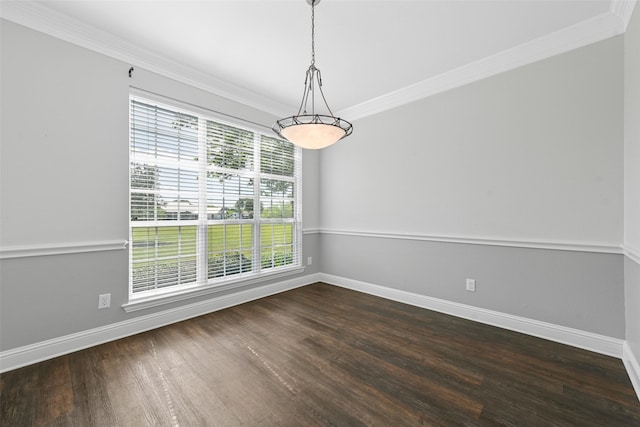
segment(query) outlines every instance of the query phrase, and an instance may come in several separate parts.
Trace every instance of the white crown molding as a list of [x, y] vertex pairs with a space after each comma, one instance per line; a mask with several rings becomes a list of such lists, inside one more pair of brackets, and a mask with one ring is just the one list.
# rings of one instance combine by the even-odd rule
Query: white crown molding
[[633, 352], [627, 341], [623, 346], [623, 355], [622, 359], [637, 396], [640, 401], [640, 364], [639, 360]]
[[[608, 12], [515, 47], [422, 81], [342, 110], [336, 114], [354, 120], [375, 114], [503, 72], [621, 34], [625, 31], [635, 5], [636, 0], [612, 0]], [[0, 11], [0, 17], [131, 64], [240, 103], [279, 116], [285, 115], [290, 111], [290, 107], [209, 74], [192, 69], [158, 54], [141, 49], [125, 40], [102, 31], [53, 10], [43, 4], [30, 1], [2, 0]]]
[[599, 253], [614, 254], [623, 254], [623, 250], [619, 245], [604, 243], [593, 243], [562, 241], [540, 240], [519, 240], [496, 237], [437, 235], [384, 232], [376, 232], [353, 230], [320, 229], [316, 232], [323, 234], [341, 235], [362, 237], [422, 241], [453, 243], [480, 245], [514, 247], [523, 248], [556, 250]]
[[623, 252], [625, 256], [637, 263], [640, 264], [640, 249], [629, 244], [630, 243], [625, 243], [623, 246]]
[[115, 241], [105, 241], [83, 242], [68, 243], [45, 245], [32, 245], [4, 247], [0, 248], [0, 259], [20, 258], [25, 257], [43, 256], [67, 254], [77, 253], [106, 251], [127, 249], [128, 241], [120, 240]]
[[209, 313], [307, 285], [319, 281], [319, 277], [317, 273], [273, 284], [261, 286], [206, 300], [146, 315], [88, 330], [0, 352], [0, 373], [12, 370], [63, 355], [111, 341], [129, 336]]
[[[355, 120], [391, 109], [510, 70], [618, 35], [624, 33], [624, 28], [618, 16], [608, 12], [522, 44], [419, 82], [338, 112], [337, 115]], [[628, 3], [623, 0], [619, 3]]]
[[622, 32], [625, 32], [627, 28], [637, 1], [635, 0], [611, 0], [610, 8], [609, 9], [610, 13], [618, 18], [622, 27]]
[[119, 60], [133, 66], [142, 68], [186, 84], [257, 109], [277, 115], [285, 115], [290, 110], [289, 106], [276, 102], [271, 99], [214, 76], [183, 65], [155, 52], [140, 48], [126, 40], [90, 26], [81, 21], [58, 12], [41, 3], [29, 1], [1, 0], [0, 17], [32, 29]]
[[571, 328], [513, 315], [422, 295], [337, 276], [320, 273], [320, 280], [323, 282], [388, 299], [443, 313], [470, 320], [526, 334], [618, 358], [622, 358], [624, 341], [619, 339]]

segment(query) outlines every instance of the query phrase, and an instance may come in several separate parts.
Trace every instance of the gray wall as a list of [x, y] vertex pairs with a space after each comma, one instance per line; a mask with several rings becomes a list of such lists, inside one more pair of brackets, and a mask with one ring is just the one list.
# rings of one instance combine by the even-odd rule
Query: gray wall
[[[128, 85], [269, 125], [275, 120], [273, 116], [137, 68], [131, 80], [127, 73], [130, 65], [3, 20], [1, 26], [1, 85], [0, 244], [4, 250], [12, 248], [128, 240]], [[7, 259], [0, 260], [0, 347], [2, 351], [176, 307], [178, 303], [127, 314], [120, 307], [127, 299], [127, 250]], [[303, 166], [306, 172], [303, 178], [305, 228], [317, 229], [319, 218], [317, 194], [319, 168], [317, 153], [304, 153]], [[304, 237], [304, 260], [319, 253], [319, 238], [315, 233]], [[103, 293], [112, 293], [111, 309], [97, 311], [97, 296]], [[320, 264], [314, 263], [303, 274], [316, 273]], [[184, 304], [206, 299], [201, 297], [187, 300]]]
[[636, 358], [640, 358], [640, 265], [638, 261], [640, 257], [640, 11], [640, 7], [636, 6], [625, 35], [625, 94], [624, 98], [625, 116], [624, 136], [625, 162], [624, 166], [625, 174], [624, 180], [625, 196], [625, 221], [624, 244], [628, 249], [633, 251], [636, 261], [630, 258], [625, 261], [625, 291], [626, 313], [626, 339]]
[[[323, 260], [323, 272], [360, 281], [487, 309], [618, 338], [624, 339], [623, 292], [623, 260], [620, 255], [587, 253], [493, 246], [337, 235], [323, 235], [321, 255]], [[466, 292], [465, 278], [476, 278], [476, 292]]]
[[[619, 245], [623, 235], [623, 210], [627, 213], [626, 234], [631, 214], [640, 212], [637, 191], [623, 203], [623, 135], [638, 135], [638, 125], [623, 127], [623, 106], [638, 99], [623, 95], [623, 48], [638, 39], [627, 36], [607, 40], [355, 122], [356, 132], [347, 140], [321, 152], [304, 152], [304, 228], [311, 231], [304, 237], [304, 258], [315, 257], [305, 274], [323, 272], [620, 338], [625, 336], [625, 278], [626, 284], [627, 339], [640, 343], [639, 331], [628, 324], [638, 318], [638, 266], [620, 255], [348, 235], [339, 231], [422, 235], [530, 242], [543, 241], [572, 245]], [[4, 248], [127, 239], [128, 116], [127, 105], [129, 85], [269, 125], [273, 116], [142, 70], [127, 78], [127, 64], [2, 20], [1, 65], [0, 245]], [[127, 253], [114, 251], [0, 260], [0, 347], [2, 351], [176, 307], [179, 303], [128, 314], [118, 307], [127, 299]], [[97, 294], [112, 293], [112, 309], [97, 310]], [[478, 291], [472, 294], [464, 291], [464, 278], [476, 278]], [[637, 183], [637, 165], [624, 172], [625, 184]], [[626, 149], [638, 150], [638, 143], [627, 140]], [[630, 234], [636, 248], [640, 239], [635, 231]], [[637, 34], [637, 9], [631, 28]]]
[[[321, 152], [321, 175], [322, 272], [458, 302], [624, 339], [624, 288], [622, 255], [613, 254], [429, 242], [431, 237], [455, 237], [477, 241], [503, 241], [564, 243], [578, 249], [597, 242], [614, 250], [621, 244], [623, 229], [623, 37], [616, 37], [354, 122], [355, 131], [352, 138]], [[464, 292], [466, 277], [477, 279], [477, 293]], [[378, 234], [388, 234], [398, 238], [389, 239]], [[418, 236], [418, 241], [402, 236]]]
[[626, 327], [625, 338], [628, 345], [635, 356], [637, 362], [640, 362], [638, 359], [640, 354], [640, 263], [626, 257], [624, 265], [625, 292], [626, 314]]

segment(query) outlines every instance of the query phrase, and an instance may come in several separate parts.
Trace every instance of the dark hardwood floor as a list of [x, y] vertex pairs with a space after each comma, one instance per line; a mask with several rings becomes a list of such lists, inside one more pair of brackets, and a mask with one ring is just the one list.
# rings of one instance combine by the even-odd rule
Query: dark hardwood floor
[[640, 426], [640, 405], [621, 360], [324, 284], [316, 284], [1, 374], [1, 426], [331, 426], [492, 425], [533, 426]]

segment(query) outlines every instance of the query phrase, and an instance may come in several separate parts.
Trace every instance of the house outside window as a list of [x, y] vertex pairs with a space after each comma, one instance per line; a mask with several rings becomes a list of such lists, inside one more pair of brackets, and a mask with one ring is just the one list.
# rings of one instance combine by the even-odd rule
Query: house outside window
[[206, 110], [184, 108], [132, 95], [130, 99], [130, 215], [129, 286], [130, 300], [254, 279], [288, 269], [301, 267], [301, 151], [287, 141], [271, 136], [264, 131], [233, 122]]

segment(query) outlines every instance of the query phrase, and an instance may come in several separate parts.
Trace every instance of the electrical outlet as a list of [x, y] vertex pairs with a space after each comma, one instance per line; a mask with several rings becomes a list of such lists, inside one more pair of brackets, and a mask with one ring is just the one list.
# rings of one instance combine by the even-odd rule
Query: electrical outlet
[[476, 292], [475, 281], [474, 279], [466, 279], [466, 290], [472, 292]]
[[110, 308], [110, 304], [111, 294], [101, 294], [100, 296], [99, 294], [98, 309]]
[[308, 258], [307, 265], [312, 265], [312, 258], [310, 255]]

